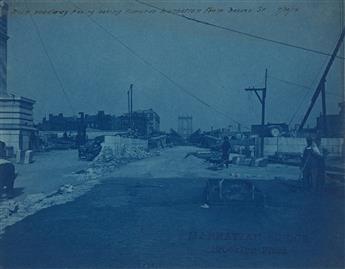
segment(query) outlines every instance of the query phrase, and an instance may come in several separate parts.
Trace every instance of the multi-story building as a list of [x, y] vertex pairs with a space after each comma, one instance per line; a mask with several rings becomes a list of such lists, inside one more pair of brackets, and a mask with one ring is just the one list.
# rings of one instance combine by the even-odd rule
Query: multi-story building
[[57, 115], [49, 114], [49, 118], [44, 117], [42, 121], [38, 126], [39, 129], [45, 131], [77, 131], [79, 126], [82, 121], [86, 128], [89, 128], [103, 130], [115, 130], [117, 126], [116, 125], [116, 120], [115, 116], [105, 114], [104, 111], [100, 111], [95, 115], [90, 115], [80, 112], [80, 117], [72, 116], [64, 116], [61, 112]]
[[38, 129], [44, 131], [76, 131], [78, 126], [77, 123], [77, 117], [75, 116], [68, 117], [64, 116], [61, 112], [57, 115], [49, 114], [49, 116], [47, 120], [46, 117], [43, 118], [42, 123], [38, 124]]
[[126, 130], [131, 129], [136, 132], [140, 136], [149, 136], [160, 131], [160, 118], [158, 114], [151, 109], [145, 110], [138, 110], [131, 113], [127, 113], [119, 117], [118, 118], [118, 129], [122, 130]]
[[95, 115], [91, 115], [80, 113], [80, 117], [73, 116], [71, 117], [66, 117], [61, 113], [57, 115], [50, 114], [48, 119], [44, 118], [38, 126], [39, 130], [46, 131], [77, 131], [81, 123], [87, 128], [102, 130], [127, 130], [131, 129], [136, 132], [137, 135], [142, 136], [149, 136], [160, 131], [160, 118], [158, 114], [151, 109], [141, 110], [132, 112], [131, 116], [127, 113], [118, 117], [111, 115], [105, 114], [104, 111], [100, 111]]
[[97, 111], [99, 112], [95, 115], [91, 115], [85, 114], [85, 116], [84, 120], [87, 127], [90, 128], [102, 130], [112, 130], [116, 129], [116, 124], [115, 126], [116, 121], [115, 120], [115, 116], [107, 114], [106, 115], [104, 111]]

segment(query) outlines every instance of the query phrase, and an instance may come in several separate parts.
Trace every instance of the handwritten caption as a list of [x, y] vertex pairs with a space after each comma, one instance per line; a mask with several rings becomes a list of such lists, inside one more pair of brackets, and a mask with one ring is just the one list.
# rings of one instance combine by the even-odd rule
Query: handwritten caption
[[198, 14], [211, 15], [227, 14], [232, 15], [257, 14], [266, 14], [276, 16], [288, 16], [300, 11], [299, 8], [292, 6], [286, 6], [270, 7], [260, 6], [247, 8], [227, 7], [210, 7], [204, 8], [186, 8], [164, 9], [142, 9], [138, 8], [134, 9], [98, 8], [86, 9], [70, 8], [72, 9], [60, 8], [26, 8], [14, 7], [9, 11], [10, 15], [14, 16], [37, 15], [45, 15], [65, 17], [65, 16], [82, 15], [92, 16], [95, 15], [110, 15], [114, 16], [125, 15], [142, 15], [165, 14], [175, 14], [189, 16]]

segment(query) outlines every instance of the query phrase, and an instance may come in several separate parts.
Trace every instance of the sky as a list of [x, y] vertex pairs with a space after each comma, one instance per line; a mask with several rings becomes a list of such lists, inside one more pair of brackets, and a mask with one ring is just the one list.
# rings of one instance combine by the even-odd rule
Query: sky
[[[286, 122], [293, 126], [300, 123], [327, 63], [329, 56], [262, 40], [228, 30], [211, 27], [208, 23], [321, 52], [332, 53], [342, 29], [341, 12], [341, 1], [162, 1], [141, 1], [175, 13], [165, 13], [136, 1], [85, 1], [75, 0], [25, 1], [10, 1], [8, 55], [8, 92], [36, 100], [34, 115], [36, 123], [50, 113], [76, 114], [81, 111], [91, 114], [103, 109], [108, 114], [119, 115], [127, 111], [127, 91], [131, 83], [134, 85], [133, 110], [153, 108], [161, 116], [161, 130], [177, 129], [177, 119], [179, 115], [191, 115], [193, 119], [193, 129], [207, 129], [231, 126], [235, 128], [239, 122], [243, 128], [260, 123], [261, 106], [255, 94], [244, 90], [249, 87], [264, 87], [264, 73], [268, 69], [266, 122]], [[327, 78], [327, 109], [329, 113], [338, 113], [338, 103], [344, 99], [344, 59], [336, 58]], [[309, 125], [314, 126], [321, 109], [321, 100], [318, 100], [310, 116]], [[177, 15], [176, 13], [199, 20], [199, 23]], [[344, 46], [337, 55], [344, 58]]]

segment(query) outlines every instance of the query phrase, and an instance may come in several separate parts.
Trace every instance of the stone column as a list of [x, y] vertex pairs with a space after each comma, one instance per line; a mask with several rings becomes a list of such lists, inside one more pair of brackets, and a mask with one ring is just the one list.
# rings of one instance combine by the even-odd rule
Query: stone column
[[7, 33], [7, 25], [8, 5], [2, 0], [0, 0], [0, 96], [6, 96], [7, 94], [7, 42], [8, 38]]

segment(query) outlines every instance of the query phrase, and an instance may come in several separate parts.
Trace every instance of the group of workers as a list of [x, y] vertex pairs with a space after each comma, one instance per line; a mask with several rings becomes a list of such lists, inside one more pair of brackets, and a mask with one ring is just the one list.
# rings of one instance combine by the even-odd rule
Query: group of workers
[[[303, 152], [301, 166], [302, 184], [304, 188], [309, 190], [316, 191], [321, 191], [323, 187], [325, 179], [325, 158], [327, 154], [326, 150], [322, 148], [321, 143], [321, 138], [319, 137], [312, 138], [311, 136], [306, 138], [307, 145]], [[231, 143], [230, 145], [229, 137], [225, 136], [223, 142], [221, 146], [222, 152], [222, 160], [224, 165], [228, 168], [229, 162], [229, 154], [232, 148]]]
[[[316, 192], [321, 192], [323, 188], [325, 180], [325, 159], [327, 155], [327, 151], [321, 146], [321, 138], [319, 137], [313, 138], [308, 136], [306, 139], [307, 144], [303, 152], [301, 166], [300, 165], [301, 173], [301, 179], [302, 185], [304, 189], [309, 190]], [[229, 163], [229, 155], [232, 148], [229, 137], [225, 136], [221, 145], [222, 157], [222, 164], [228, 167]], [[203, 208], [209, 208], [208, 194], [209, 190], [209, 180], [203, 192], [203, 201], [204, 203], [200, 206]], [[219, 181], [222, 182], [223, 180]]]
[[[302, 184], [304, 189], [315, 191], [321, 191], [323, 187], [325, 180], [325, 158], [327, 154], [326, 150], [322, 148], [321, 143], [321, 138], [319, 137], [311, 138], [313, 137], [306, 137], [307, 145], [303, 152], [301, 166]], [[229, 166], [229, 154], [232, 148], [231, 143], [230, 145], [229, 137], [225, 136], [221, 147], [222, 149], [222, 160], [223, 164], [227, 167]]]

